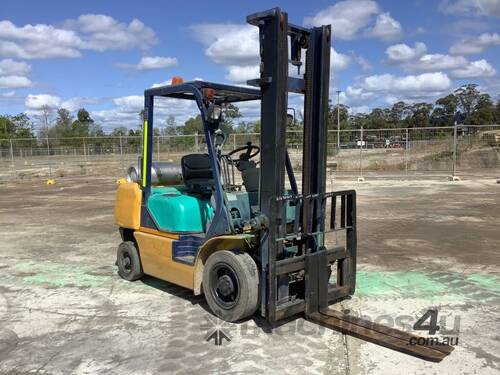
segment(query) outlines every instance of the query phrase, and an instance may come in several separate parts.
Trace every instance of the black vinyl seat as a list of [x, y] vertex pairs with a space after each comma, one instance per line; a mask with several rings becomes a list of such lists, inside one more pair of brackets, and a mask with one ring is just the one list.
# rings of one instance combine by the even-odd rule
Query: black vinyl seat
[[249, 168], [242, 171], [242, 175], [243, 185], [244, 185], [247, 192], [257, 192], [259, 191], [260, 181], [260, 169], [255, 167], [251, 167], [253, 168]]
[[181, 162], [182, 173], [184, 182], [187, 187], [193, 190], [202, 191], [207, 191], [214, 187], [214, 183], [213, 174], [210, 163], [210, 159], [208, 154], [189, 154], [182, 157]]

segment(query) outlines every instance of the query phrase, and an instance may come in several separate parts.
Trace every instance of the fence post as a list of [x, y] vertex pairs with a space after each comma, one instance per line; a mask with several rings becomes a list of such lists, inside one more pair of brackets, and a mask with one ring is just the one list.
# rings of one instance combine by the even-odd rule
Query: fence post
[[231, 134], [233, 135], [233, 150], [236, 149], [236, 135], [235, 133]]
[[12, 139], [8, 140], [10, 141], [10, 152], [11, 162], [11, 166], [14, 167], [14, 163], [13, 148], [13, 144]]
[[159, 163], [160, 159], [160, 135], [158, 135], [157, 138], [157, 160]]
[[121, 168], [123, 171], [124, 167], [123, 152], [122, 146], [123, 148], [122, 143], [122, 136], [120, 133], [119, 138], [120, 154], [121, 164]]
[[84, 158], [86, 164], [87, 162], [87, 152], [85, 139], [83, 139], [83, 144]]
[[199, 147], [198, 142], [198, 133], [196, 130], [195, 135], [195, 152], [198, 152]]
[[407, 178], [408, 174], [408, 156], [409, 138], [409, 130], [410, 129], [406, 128], [405, 149], [405, 175]]
[[453, 143], [453, 156], [452, 175], [452, 179], [456, 178], [455, 177], [456, 169], [457, 147], [457, 123], [456, 120], [454, 124]]
[[46, 139], [47, 149], [47, 157], [49, 169], [49, 177], [50, 179], [52, 175], [51, 171], [51, 167], [50, 150], [49, 138], [47, 135]]
[[360, 153], [359, 166], [360, 174], [358, 179], [359, 181], [363, 181], [362, 166], [362, 159], [363, 141], [363, 126], [361, 126], [360, 133]]

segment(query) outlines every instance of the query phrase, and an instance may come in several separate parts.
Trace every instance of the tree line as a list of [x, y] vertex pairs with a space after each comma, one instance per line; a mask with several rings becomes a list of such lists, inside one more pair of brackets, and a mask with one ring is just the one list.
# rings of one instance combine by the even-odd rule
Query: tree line
[[[341, 129], [358, 129], [362, 127], [369, 129], [450, 126], [456, 124], [477, 125], [500, 124], [500, 98], [494, 103], [490, 95], [479, 90], [476, 84], [468, 84], [460, 87], [453, 92], [430, 103], [425, 102], [407, 103], [400, 101], [387, 108], [374, 108], [368, 113], [351, 113], [350, 108], [342, 104], [329, 103], [328, 118], [328, 129], [337, 129], [337, 122], [339, 118]], [[25, 113], [14, 115], [0, 115], [0, 139], [19, 138], [43, 138], [60, 139], [65, 138], [61, 142], [68, 145], [74, 143], [70, 138], [84, 137], [127, 136], [138, 136], [142, 135], [143, 111], [139, 113], [136, 128], [117, 127], [107, 134], [103, 131], [102, 126], [96, 123], [85, 108], [79, 109], [75, 118], [68, 109], [62, 108], [55, 111], [45, 105], [32, 119]], [[157, 119], [154, 134], [162, 136], [203, 134], [202, 120], [199, 114], [179, 124], [172, 115], [162, 121]], [[230, 104], [223, 109], [222, 129], [227, 135], [233, 132], [244, 133], [260, 133], [260, 121], [237, 121], [243, 116], [237, 106]], [[288, 130], [301, 130], [303, 123], [302, 113], [298, 112], [298, 118], [289, 124]], [[140, 144], [140, 138], [129, 142]]]
[[[402, 101], [397, 102], [388, 108], [373, 108], [370, 113], [361, 113], [349, 114], [349, 107], [341, 104], [338, 109], [341, 129], [358, 129], [362, 126], [366, 129], [400, 128], [452, 126], [456, 123], [466, 125], [481, 125], [500, 124], [500, 98], [494, 103], [490, 95], [479, 91], [478, 86], [474, 84], [468, 84], [460, 87], [453, 92], [438, 99], [433, 103], [419, 102], [410, 104]], [[337, 105], [330, 102], [329, 111], [329, 128], [337, 129]]]

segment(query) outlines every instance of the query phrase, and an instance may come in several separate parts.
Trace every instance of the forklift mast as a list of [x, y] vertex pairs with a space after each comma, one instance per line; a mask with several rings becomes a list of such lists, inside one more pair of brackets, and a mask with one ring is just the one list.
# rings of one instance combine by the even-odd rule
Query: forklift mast
[[[314, 27], [310, 29], [288, 23], [287, 13], [275, 8], [270, 10], [249, 15], [246, 22], [259, 27], [260, 55], [260, 77], [247, 83], [261, 87], [261, 166], [260, 211], [268, 220], [267, 231], [261, 235], [260, 257], [261, 263], [261, 314], [273, 322], [301, 312], [312, 313], [327, 305], [330, 300], [343, 298], [354, 292], [356, 255], [355, 191], [326, 194], [327, 122], [330, 70], [331, 26]], [[288, 99], [288, 92], [304, 94], [304, 127], [301, 195], [298, 191], [286, 145], [286, 134]], [[337, 197], [341, 199], [343, 216], [339, 228], [347, 232], [347, 246], [327, 249], [325, 245], [325, 221], [327, 200], [331, 201], [331, 209], [335, 209]], [[300, 291], [290, 294], [290, 274], [305, 271], [305, 282], [300, 285]], [[286, 208], [290, 205], [296, 208], [292, 232], [287, 227]], [[289, 63], [299, 68], [304, 64], [306, 68], [302, 77], [289, 77]], [[330, 267], [337, 261], [338, 283], [329, 286]], [[299, 248], [297, 256], [289, 257], [284, 255], [286, 248], [292, 244]], [[292, 193], [285, 192], [285, 170], [290, 180]], [[301, 59], [303, 49], [305, 53], [304, 63]], [[291, 58], [289, 62], [289, 40]]]
[[[433, 346], [425, 344], [409, 345], [413, 341], [419, 341], [417, 336], [327, 308], [330, 304], [349, 297], [355, 291], [357, 238], [356, 229], [356, 194], [354, 190], [326, 192], [327, 120], [328, 107], [331, 37], [331, 25], [315, 27], [309, 29], [288, 23], [287, 13], [278, 8], [249, 15], [246, 22], [259, 27], [260, 55], [260, 78], [248, 81], [250, 85], [261, 86], [261, 159], [260, 212], [267, 218], [265, 230], [261, 231], [258, 257], [261, 264], [261, 314], [271, 323], [299, 313], [304, 313], [306, 319], [321, 325], [401, 352], [438, 363], [454, 349], [448, 345]], [[301, 192], [297, 187], [286, 145], [288, 92], [304, 94], [304, 124]], [[305, 71], [302, 77], [288, 77], [289, 63], [299, 70], [303, 64], [300, 57], [305, 49]], [[325, 234], [335, 231], [343, 240], [333, 246], [325, 243]], [[285, 192], [285, 170], [289, 178], [292, 192]], [[290, 210], [295, 218], [288, 217]], [[331, 276], [336, 269], [336, 278]]]

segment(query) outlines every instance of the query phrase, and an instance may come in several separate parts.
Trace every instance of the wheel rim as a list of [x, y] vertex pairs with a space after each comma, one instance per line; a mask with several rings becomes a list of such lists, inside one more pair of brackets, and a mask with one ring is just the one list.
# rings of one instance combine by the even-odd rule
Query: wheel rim
[[121, 262], [120, 262], [122, 267], [121, 267], [124, 272], [128, 274], [129, 273], [131, 272], [132, 268], [132, 260], [129, 254], [125, 252], [121, 254]]
[[217, 263], [212, 269], [210, 273], [210, 292], [216, 303], [221, 307], [228, 310], [234, 307], [238, 302], [240, 295], [240, 287], [238, 278], [233, 268], [225, 263]]

